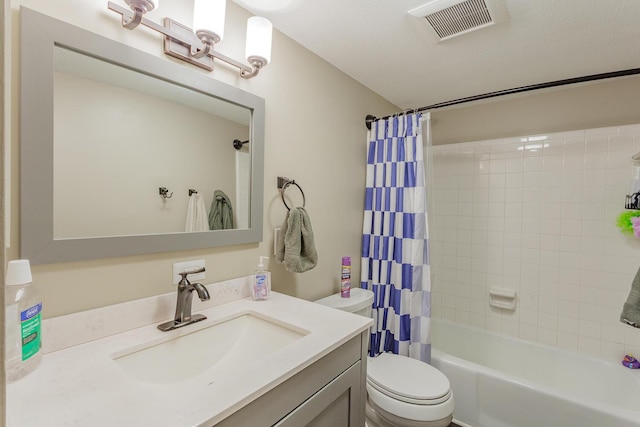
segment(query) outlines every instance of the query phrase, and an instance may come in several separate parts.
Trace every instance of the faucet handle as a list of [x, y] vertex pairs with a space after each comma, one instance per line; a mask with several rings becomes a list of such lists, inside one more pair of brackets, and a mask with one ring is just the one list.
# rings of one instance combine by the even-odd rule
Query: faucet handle
[[205, 267], [201, 267], [201, 268], [193, 270], [181, 271], [183, 272], [178, 273], [181, 277], [180, 283], [186, 282], [188, 284], [190, 283], [187, 278], [187, 275], [191, 274], [195, 274], [205, 272]]
[[179, 273], [181, 276], [185, 277], [189, 274], [194, 274], [201, 273], [206, 271], [205, 267], [201, 267], [201, 268], [194, 270], [189, 270], [183, 271]]

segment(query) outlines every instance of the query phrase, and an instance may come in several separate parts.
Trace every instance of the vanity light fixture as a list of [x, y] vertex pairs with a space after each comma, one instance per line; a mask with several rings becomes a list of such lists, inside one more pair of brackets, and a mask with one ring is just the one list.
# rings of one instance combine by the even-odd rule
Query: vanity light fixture
[[250, 65], [246, 65], [215, 50], [215, 44], [222, 40], [224, 33], [224, 24], [226, 0], [194, 0], [194, 10], [193, 29], [169, 18], [163, 18], [163, 26], [144, 17], [146, 13], [158, 8], [159, 0], [125, 0], [130, 9], [108, 1], [108, 8], [122, 15], [122, 27], [132, 30], [141, 24], [164, 35], [164, 53], [213, 72], [213, 60], [216, 58], [236, 67], [240, 70], [240, 77], [247, 79], [252, 78], [270, 62], [271, 56], [272, 25], [267, 19], [255, 16], [250, 18], [247, 23], [247, 30], [245, 56]]

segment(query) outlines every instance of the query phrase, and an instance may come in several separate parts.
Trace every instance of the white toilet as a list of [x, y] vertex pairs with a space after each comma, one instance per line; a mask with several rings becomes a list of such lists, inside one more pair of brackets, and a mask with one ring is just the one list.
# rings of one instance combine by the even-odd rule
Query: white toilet
[[[447, 377], [432, 366], [417, 360], [389, 353], [384, 353], [374, 358], [368, 357], [366, 388], [367, 392], [366, 423], [370, 427], [446, 427], [451, 423], [454, 406], [454, 398]], [[371, 291], [353, 287], [350, 298], [342, 298], [339, 293], [321, 299], [316, 302], [327, 306], [370, 317], [374, 295]]]

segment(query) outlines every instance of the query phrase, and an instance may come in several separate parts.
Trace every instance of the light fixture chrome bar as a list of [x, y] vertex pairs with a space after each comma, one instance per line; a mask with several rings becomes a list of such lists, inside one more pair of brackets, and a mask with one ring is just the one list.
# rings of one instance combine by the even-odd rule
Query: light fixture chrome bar
[[[198, 58], [191, 54], [191, 49], [195, 46], [200, 46], [204, 47], [203, 43], [196, 37], [191, 29], [180, 23], [169, 18], [164, 18], [164, 27], [160, 27], [167, 30], [165, 34], [165, 53], [176, 58], [181, 59], [211, 71], [213, 70], [213, 65], [212, 60], [210, 66], [203, 65], [200, 59], [209, 59], [216, 58], [236, 67], [240, 69], [241, 74], [253, 73], [254, 69], [213, 49], [209, 51], [206, 57]], [[188, 39], [195, 40], [191, 45]]]
[[[163, 34], [168, 37], [173, 37], [181, 40], [186, 43], [192, 44], [196, 42], [200, 43], [199, 39], [193, 34], [192, 40], [186, 41], [181, 39], [180, 35], [173, 33], [168, 29], [146, 18], [142, 17], [139, 23]], [[109, 1], [108, 6], [109, 9], [118, 13], [122, 15], [123, 20], [123, 24], [133, 19], [135, 13], [131, 10]]]
[[[165, 34], [163, 48], [164, 46], [164, 53], [175, 58], [183, 60], [201, 68], [211, 71], [214, 69], [213, 58], [208, 55], [199, 57], [191, 55], [193, 46], [203, 45], [197, 38], [191, 29], [169, 18], [164, 18], [163, 21], [165, 29], [178, 36], [172, 37]], [[192, 40], [193, 44], [184, 42], [183, 40]]]
[[[185, 61], [209, 71], [213, 71], [213, 58], [221, 60], [239, 69], [241, 77], [248, 79], [257, 75], [261, 68], [267, 64], [259, 60], [251, 60], [251, 66], [246, 65], [215, 50], [212, 45], [206, 55], [198, 55], [194, 56], [194, 52], [198, 52], [206, 48], [205, 44], [196, 36], [193, 30], [180, 23], [169, 18], [163, 18], [164, 26], [154, 22], [146, 18], [142, 17], [139, 23], [164, 35], [164, 49], [165, 53], [171, 56]], [[135, 19], [135, 12], [125, 7], [109, 1], [107, 8], [122, 15], [123, 27], [131, 29], [126, 25]]]

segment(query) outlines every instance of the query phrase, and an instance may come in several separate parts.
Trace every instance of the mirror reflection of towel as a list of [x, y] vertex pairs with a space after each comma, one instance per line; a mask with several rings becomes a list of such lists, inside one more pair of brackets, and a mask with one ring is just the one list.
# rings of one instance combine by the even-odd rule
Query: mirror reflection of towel
[[276, 261], [284, 264], [286, 270], [295, 273], [301, 273], [309, 270], [313, 268], [317, 265], [317, 253], [314, 241], [314, 236], [310, 220], [308, 214], [305, 209], [301, 207], [293, 208], [289, 211], [281, 228], [278, 240], [276, 246]]
[[195, 193], [190, 196], [189, 201], [188, 208], [185, 231], [187, 232], [208, 231], [209, 227], [207, 221], [207, 212], [203, 196], [200, 194]]
[[233, 211], [231, 202], [227, 195], [220, 190], [215, 190], [209, 213], [209, 229], [213, 230], [230, 229], [234, 229]]

